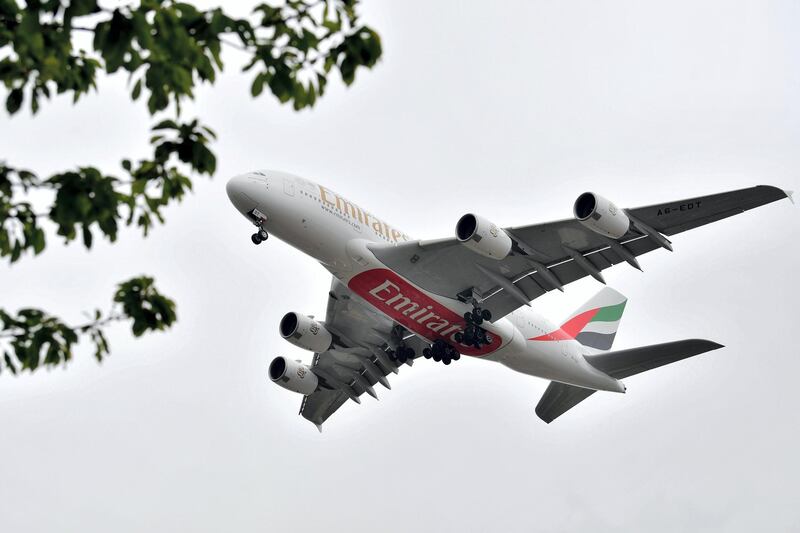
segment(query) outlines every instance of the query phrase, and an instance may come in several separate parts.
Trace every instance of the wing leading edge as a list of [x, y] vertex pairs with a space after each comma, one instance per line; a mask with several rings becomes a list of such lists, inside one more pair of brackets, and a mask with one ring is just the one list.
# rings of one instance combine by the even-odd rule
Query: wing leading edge
[[787, 192], [775, 187], [762, 185], [745, 189], [625, 210], [632, 221], [629, 231], [619, 239], [612, 239], [594, 232], [574, 219], [504, 229], [518, 245], [518, 250], [501, 261], [484, 257], [463, 246], [455, 237], [431, 241], [414, 241], [394, 246], [375, 244], [369, 246], [377, 258], [390, 268], [424, 289], [442, 296], [453, 298], [477, 295], [482, 307], [489, 309], [495, 321], [523, 305], [521, 300], [532, 301], [545, 293], [587, 276], [591, 276], [604, 283], [601, 271], [624, 261], [639, 269], [637, 257], [660, 247], [672, 249], [666, 237], [738, 214], [743, 212], [791, 196]]

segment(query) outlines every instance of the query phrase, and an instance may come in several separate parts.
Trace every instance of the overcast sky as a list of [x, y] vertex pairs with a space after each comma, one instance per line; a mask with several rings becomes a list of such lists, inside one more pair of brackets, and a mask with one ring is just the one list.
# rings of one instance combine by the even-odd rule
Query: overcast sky
[[[311, 357], [278, 337], [278, 321], [290, 309], [324, 317], [330, 277], [321, 266], [275, 238], [256, 248], [249, 242], [251, 228], [229, 203], [223, 186], [231, 175], [259, 168], [283, 169], [319, 181], [417, 238], [449, 237], [459, 216], [472, 210], [505, 227], [569, 217], [576, 195], [591, 189], [627, 208], [765, 183], [800, 190], [800, 7], [800, 2], [585, 2], [366, 2], [362, 18], [381, 34], [385, 51], [381, 63], [346, 90], [337, 80], [314, 110], [296, 114], [268, 97], [250, 100], [249, 79], [233, 68], [212, 88], [201, 90], [191, 110], [219, 132], [217, 176], [198, 180], [193, 196], [167, 212], [168, 223], [145, 240], [127, 228], [114, 246], [100, 241], [89, 254], [78, 243], [64, 247], [53, 237], [45, 254], [0, 267], [1, 307], [41, 306], [77, 324], [85, 311], [108, 305], [116, 282], [147, 272], [178, 302], [179, 322], [172, 331], [133, 340], [126, 326], [111, 329], [112, 356], [99, 366], [83, 344], [69, 366], [20, 377], [0, 375], [0, 531], [412, 531], [564, 531], [797, 530], [800, 526], [797, 487], [800, 440], [797, 330], [800, 211], [784, 201], [674, 238], [675, 252], [657, 251], [640, 259], [643, 274], [623, 264], [604, 273], [609, 284], [630, 298], [614, 347], [623, 348], [699, 336], [723, 343], [727, 348], [626, 380], [628, 394], [599, 393], [548, 426], [533, 411], [548, 382], [488, 362], [464, 359], [448, 367], [424, 360], [390, 378], [394, 389], [341, 408], [320, 433], [297, 414], [301, 397], [270, 384], [265, 371], [273, 356]], [[149, 118], [142, 102], [130, 105], [122, 76], [100, 81], [101, 92], [73, 106], [63, 97], [45, 105], [34, 121], [26, 114], [0, 120], [0, 157], [44, 174], [90, 163], [115, 172], [120, 158], [146, 156]], [[589, 278], [535, 301], [536, 308], [558, 321], [600, 288]], [[233, 50], [225, 56], [233, 67], [242, 61]]]

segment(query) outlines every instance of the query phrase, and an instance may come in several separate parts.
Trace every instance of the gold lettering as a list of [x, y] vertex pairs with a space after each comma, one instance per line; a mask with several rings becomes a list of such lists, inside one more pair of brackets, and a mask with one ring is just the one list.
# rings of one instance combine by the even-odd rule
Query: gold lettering
[[433, 317], [440, 318], [439, 316], [434, 313], [429, 313], [416, 321], [420, 324], [421, 324]]
[[417, 318], [418, 317], [424, 314], [432, 309], [432, 306], [429, 305], [425, 307], [427, 308], [421, 309], [423, 310], [418, 311], [412, 315], [411, 314], [411, 318], [416, 320]]
[[357, 206], [344, 199], [337, 196], [337, 205], [344, 213], [346, 215], [351, 218], [357, 218], [360, 222], [361, 217], [357, 215]]
[[426, 324], [426, 327], [432, 331], [437, 332], [444, 327], [450, 325], [449, 321], [445, 320], [440, 317], [436, 316], [440, 320], [430, 323]]
[[320, 198], [323, 202], [333, 206], [334, 205], [335, 205], [333, 201], [329, 200], [326, 196], [326, 192], [331, 192], [326, 190], [323, 186], [319, 185], [320, 193]]
[[[385, 299], [380, 297], [379, 294], [385, 291], [387, 292], [391, 292], [390, 288], [397, 290], [399, 294], [400, 289], [397, 285], [387, 280], [383, 284], [370, 290], [369, 293], [376, 298], [381, 301], [385, 301]], [[397, 297], [396, 295], [392, 300]]]

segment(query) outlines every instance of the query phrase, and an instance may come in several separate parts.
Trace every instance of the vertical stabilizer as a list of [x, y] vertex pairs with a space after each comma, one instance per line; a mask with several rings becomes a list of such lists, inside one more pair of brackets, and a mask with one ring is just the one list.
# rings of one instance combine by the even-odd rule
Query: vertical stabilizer
[[581, 307], [561, 326], [561, 330], [569, 337], [575, 339], [585, 346], [600, 350], [609, 350], [613, 343], [627, 300], [625, 296], [612, 288], [604, 287]]

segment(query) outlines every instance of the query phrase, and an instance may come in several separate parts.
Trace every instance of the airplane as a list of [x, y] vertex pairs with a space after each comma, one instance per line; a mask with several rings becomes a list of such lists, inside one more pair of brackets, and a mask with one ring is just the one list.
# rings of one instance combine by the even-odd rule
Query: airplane
[[627, 299], [612, 288], [604, 287], [559, 326], [537, 313], [529, 304], [543, 294], [588, 276], [605, 285], [602, 271], [621, 262], [641, 270], [637, 256], [661, 248], [672, 251], [671, 236], [791, 196], [791, 192], [765, 185], [625, 210], [597, 194], [589, 191], [576, 197], [572, 218], [548, 223], [502, 228], [474, 212], [463, 215], [456, 223], [454, 237], [418, 241], [357, 204], [316, 182], [284, 172], [264, 170], [234, 176], [225, 187], [232, 205], [257, 228], [250, 238], [257, 246], [273, 235], [321, 263], [333, 275], [324, 322], [296, 311], [285, 314], [278, 325], [281, 338], [314, 354], [310, 365], [278, 355], [269, 365], [269, 378], [278, 385], [303, 396], [299, 413], [322, 430], [322, 424], [348, 400], [359, 403], [364, 392], [377, 399], [376, 384], [391, 389], [387, 376], [421, 357], [448, 365], [464, 356], [498, 362], [516, 371], [551, 381], [534, 412], [548, 424], [597, 391], [626, 392], [623, 378], [723, 347], [706, 339], [690, 339], [623, 350], [611, 350]]

